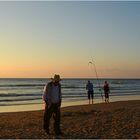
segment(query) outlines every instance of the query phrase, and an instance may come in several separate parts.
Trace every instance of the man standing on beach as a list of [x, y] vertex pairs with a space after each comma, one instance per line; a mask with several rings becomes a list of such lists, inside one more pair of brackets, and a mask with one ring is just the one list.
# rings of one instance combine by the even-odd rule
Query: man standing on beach
[[88, 91], [88, 95], [89, 103], [90, 105], [90, 98], [92, 98], [92, 105], [93, 103], [94, 92], [93, 87], [93, 82], [92, 84], [89, 80], [86, 86], [86, 90]]
[[109, 91], [110, 91], [108, 82], [106, 81], [105, 80], [104, 87], [105, 100], [106, 103], [109, 103]]
[[45, 103], [44, 121], [44, 126], [43, 124], [44, 130], [48, 133], [46, 134], [50, 134], [49, 127], [49, 123], [52, 116], [53, 116], [54, 122], [54, 127], [55, 133], [56, 135], [60, 135], [62, 134], [60, 128], [60, 115], [61, 99], [61, 87], [60, 80], [61, 80], [59, 75], [54, 75], [54, 78], [52, 78], [52, 81], [47, 84], [44, 88], [43, 99]]

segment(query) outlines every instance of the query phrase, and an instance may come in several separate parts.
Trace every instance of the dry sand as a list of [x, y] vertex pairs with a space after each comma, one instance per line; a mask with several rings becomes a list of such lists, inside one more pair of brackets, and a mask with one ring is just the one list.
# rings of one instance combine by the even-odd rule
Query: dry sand
[[[136, 100], [138, 101], [124, 101], [114, 102], [107, 104], [104, 103], [91, 105], [83, 105], [77, 106], [65, 107], [61, 109], [61, 123], [62, 133], [63, 131], [64, 135], [58, 138], [71, 139], [75, 139], [86, 138], [86, 139], [90, 138], [95, 139], [95, 138], [100, 139], [116, 139], [120, 138], [125, 139], [140, 139], [140, 100]], [[42, 128], [43, 124], [42, 117], [43, 119], [43, 111], [28, 111], [30, 112], [25, 111], [27, 112], [7, 113], [0, 113], [0, 138], [3, 139], [39, 139], [43, 139], [52, 138], [52, 136], [48, 136], [44, 131]], [[51, 120], [51, 131], [53, 134], [53, 120]]]

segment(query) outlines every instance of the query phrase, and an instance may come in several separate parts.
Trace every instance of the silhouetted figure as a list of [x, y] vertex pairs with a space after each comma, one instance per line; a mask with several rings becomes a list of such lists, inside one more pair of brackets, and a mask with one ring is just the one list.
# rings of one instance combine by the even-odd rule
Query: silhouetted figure
[[105, 98], [105, 102], [108, 103], [109, 101], [109, 91], [110, 91], [108, 82], [106, 81], [105, 80], [104, 86], [104, 90]]
[[53, 79], [52, 77], [52, 81], [47, 84], [44, 88], [43, 101], [44, 99], [45, 104], [44, 121], [44, 125], [43, 123], [44, 130], [48, 133], [46, 134], [50, 134], [49, 127], [50, 120], [53, 115], [54, 123], [54, 127], [55, 133], [56, 135], [60, 135], [62, 134], [60, 128], [60, 114], [61, 98], [61, 84], [59, 83], [60, 81], [61, 80], [59, 75], [55, 75]]
[[92, 84], [89, 80], [86, 86], [86, 88], [88, 95], [89, 103], [90, 105], [90, 99], [92, 99], [92, 105], [93, 103], [94, 93], [93, 86], [93, 82]]

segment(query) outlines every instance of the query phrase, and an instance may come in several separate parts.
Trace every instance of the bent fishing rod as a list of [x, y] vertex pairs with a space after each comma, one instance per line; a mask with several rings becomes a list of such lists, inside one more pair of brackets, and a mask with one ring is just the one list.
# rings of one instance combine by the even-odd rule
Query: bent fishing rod
[[94, 72], [95, 71], [97, 82], [98, 80], [99, 90], [101, 94], [102, 100], [103, 102], [103, 97], [101, 89], [101, 87], [98, 75], [95, 63], [93, 60], [93, 57], [89, 63], [90, 64], [94, 66], [94, 70], [91, 66], [91, 68]]

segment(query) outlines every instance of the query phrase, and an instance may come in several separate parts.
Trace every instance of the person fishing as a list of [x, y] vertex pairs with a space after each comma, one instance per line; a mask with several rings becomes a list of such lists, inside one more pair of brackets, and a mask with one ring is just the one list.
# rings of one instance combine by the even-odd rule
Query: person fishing
[[89, 103], [90, 105], [90, 99], [92, 99], [92, 103], [93, 105], [94, 92], [93, 88], [93, 84], [92, 81], [91, 83], [89, 79], [87, 85], [86, 83], [86, 88], [88, 96]]
[[52, 78], [52, 81], [47, 84], [46, 85], [44, 88], [43, 99], [45, 104], [44, 119], [44, 123], [43, 125], [44, 129], [49, 136], [50, 134], [49, 127], [49, 123], [52, 116], [53, 116], [54, 122], [54, 126], [55, 134], [58, 135], [62, 135], [62, 133], [60, 127], [60, 114], [61, 100], [62, 96], [61, 98], [61, 84], [59, 83], [60, 81], [61, 80], [59, 75], [54, 75], [54, 78]]
[[108, 103], [109, 103], [109, 92], [110, 90], [109, 85], [107, 81], [104, 82], [104, 88], [103, 86], [105, 97], [105, 102]]
[[100, 83], [97, 71], [95, 63], [93, 60], [93, 59], [92, 57], [92, 62], [91, 60], [88, 64], [93, 72], [95, 72], [97, 81], [99, 88], [99, 93], [101, 94], [102, 100], [103, 101], [102, 89]]

